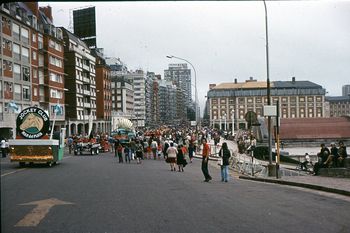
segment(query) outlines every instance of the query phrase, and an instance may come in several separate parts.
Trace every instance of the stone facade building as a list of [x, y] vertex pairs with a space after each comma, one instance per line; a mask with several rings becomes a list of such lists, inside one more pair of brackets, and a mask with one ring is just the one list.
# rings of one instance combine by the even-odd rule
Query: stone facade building
[[[236, 81], [231, 83], [211, 84], [210, 89], [207, 94], [209, 122], [210, 125], [222, 129], [232, 129], [232, 123], [234, 122], [234, 129], [247, 128], [247, 123], [245, 119], [245, 114], [249, 111], [254, 111], [258, 117], [264, 116], [263, 107], [268, 104], [267, 95], [267, 85], [266, 81], [258, 81], [252, 78], [240, 83]], [[280, 106], [280, 114], [281, 118], [318, 118], [326, 116], [324, 108], [326, 90], [319, 85], [308, 81], [298, 81], [293, 77], [291, 81], [277, 81], [271, 82], [271, 102], [274, 106], [279, 100]]]

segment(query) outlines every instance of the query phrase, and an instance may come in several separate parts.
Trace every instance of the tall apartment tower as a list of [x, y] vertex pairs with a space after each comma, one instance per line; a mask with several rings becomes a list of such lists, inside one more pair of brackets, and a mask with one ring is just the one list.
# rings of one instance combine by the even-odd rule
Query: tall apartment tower
[[97, 112], [96, 111], [97, 117], [97, 132], [105, 133], [111, 131], [111, 119], [112, 103], [111, 86], [111, 82], [110, 69], [105, 60], [103, 54], [103, 49], [97, 48], [92, 50], [92, 54], [96, 57], [96, 80], [97, 104], [96, 108]]
[[191, 69], [188, 68], [186, 63], [182, 63], [180, 64], [169, 64], [168, 69], [164, 71], [164, 79], [168, 81], [171, 81], [182, 90], [184, 94], [185, 106], [188, 107], [192, 106], [192, 99], [191, 78]]
[[145, 90], [146, 86], [146, 73], [142, 70], [135, 70], [137, 71], [132, 71], [126, 74], [125, 75], [126, 79], [130, 81], [131, 84], [132, 82], [134, 93], [134, 116], [133, 121], [135, 126], [138, 127], [145, 127], [146, 125], [146, 108], [150, 107], [146, 105], [146, 100], [145, 96], [146, 94]]
[[96, 118], [97, 120], [96, 111], [96, 64], [96, 58], [92, 55], [90, 50], [84, 42], [65, 28], [61, 28], [63, 32], [63, 36], [65, 44], [64, 51], [65, 49], [65, 73], [67, 74], [65, 83], [66, 91], [66, 107], [67, 131], [71, 134], [80, 134], [85, 135], [88, 133], [89, 119], [93, 121], [92, 131], [97, 132]]
[[[105, 60], [110, 68], [111, 76], [111, 84], [112, 106], [112, 132], [116, 127], [114, 124], [116, 118], [126, 118], [132, 121], [134, 120], [134, 93], [133, 84], [125, 75], [129, 72], [126, 66], [119, 58], [111, 57], [106, 57]], [[133, 123], [136, 125], [136, 119]]]
[[342, 88], [342, 96], [348, 96], [350, 99], [350, 85], [343, 85]]
[[65, 117], [64, 98], [64, 78], [63, 55], [63, 43], [61, 30], [54, 26], [50, 7], [39, 7], [37, 2], [10, 2], [1, 4], [0, 9], [0, 15], [2, 22], [1, 30], [2, 48], [0, 60], [0, 125], [0, 134], [7, 138], [16, 136], [15, 127], [15, 120], [19, 111], [30, 106], [39, 106], [45, 110], [50, 116], [52, 123], [54, 111], [54, 106], [59, 104], [60, 110], [56, 115], [56, 130], [64, 126]]
[[177, 105], [177, 100], [176, 96], [177, 90], [176, 84], [175, 86], [172, 82], [173, 81], [159, 80], [159, 88], [158, 92], [159, 98], [159, 117], [160, 123], [169, 125], [173, 125], [175, 124]]

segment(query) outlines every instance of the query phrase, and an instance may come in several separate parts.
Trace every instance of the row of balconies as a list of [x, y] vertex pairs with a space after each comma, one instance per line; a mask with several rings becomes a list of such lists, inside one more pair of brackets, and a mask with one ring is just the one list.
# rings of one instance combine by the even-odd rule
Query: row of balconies
[[96, 104], [88, 103], [84, 102], [86, 103], [81, 102], [77, 102], [77, 107], [88, 108], [96, 108]]

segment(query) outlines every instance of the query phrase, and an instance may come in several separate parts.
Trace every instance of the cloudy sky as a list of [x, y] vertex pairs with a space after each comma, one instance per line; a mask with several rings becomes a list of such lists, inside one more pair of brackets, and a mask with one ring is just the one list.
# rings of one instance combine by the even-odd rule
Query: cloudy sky
[[[185, 59], [191, 62], [197, 71], [197, 81], [198, 95], [202, 113], [205, 97], [210, 83], [232, 82], [236, 77], [240, 83], [252, 77], [258, 80], [266, 80], [266, 60], [265, 17], [264, 5], [262, 1], [250, 1], [170, 2], [130, 2], [39, 2], [39, 6], [45, 6], [50, 5], [53, 9], [54, 25], [69, 28], [73, 25], [72, 10], [92, 6], [96, 6], [97, 36], [97, 46], [103, 48], [106, 56], [120, 57], [132, 71], [141, 67], [144, 71], [152, 71], [163, 76], [168, 64], [182, 62], [176, 59], [168, 60], [165, 55], [174, 55]], [[267, 2], [270, 67], [270, 81], [290, 80], [294, 76], [298, 80], [308, 80], [323, 86], [331, 96], [341, 95], [341, 89], [343, 85], [350, 84], [350, 1], [279, 1]]]

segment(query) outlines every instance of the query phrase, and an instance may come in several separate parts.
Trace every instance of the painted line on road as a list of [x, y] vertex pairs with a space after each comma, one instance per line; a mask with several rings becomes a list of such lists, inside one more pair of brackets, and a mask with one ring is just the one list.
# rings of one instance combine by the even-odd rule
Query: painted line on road
[[28, 168], [24, 168], [14, 171], [3, 174], [0, 176], [2, 177], [16, 173], [27, 169]]
[[[19, 169], [15, 171], [10, 172], [2, 174], [0, 177], [2, 177], [13, 174], [19, 172], [29, 169], [27, 168], [23, 168]], [[65, 159], [73, 157], [71, 156], [65, 156], [67, 157], [63, 157], [62, 160]]]

